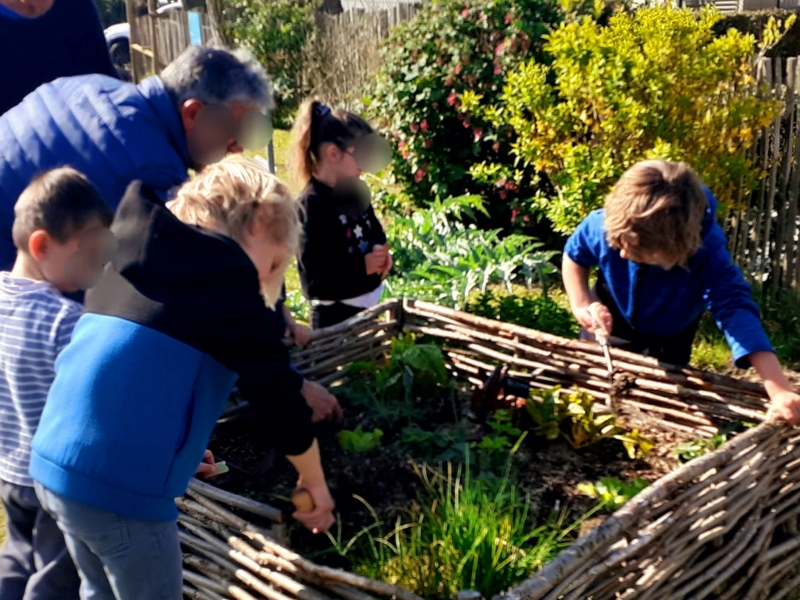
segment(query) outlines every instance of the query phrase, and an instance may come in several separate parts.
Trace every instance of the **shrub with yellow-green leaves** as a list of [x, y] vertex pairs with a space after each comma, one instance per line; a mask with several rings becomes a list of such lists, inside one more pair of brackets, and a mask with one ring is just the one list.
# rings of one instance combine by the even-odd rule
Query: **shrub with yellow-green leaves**
[[[540, 190], [531, 205], [545, 214], [559, 232], [569, 233], [591, 211], [600, 207], [613, 184], [630, 165], [647, 158], [682, 160], [692, 165], [719, 199], [723, 211], [735, 201], [739, 184], [751, 190], [763, 174], [744, 152], [754, 144], [757, 130], [768, 125], [781, 110], [781, 102], [760, 91], [753, 72], [757, 56], [780, 39], [780, 25], [772, 20], [760, 45], [752, 36], [732, 30], [719, 37], [712, 29], [721, 17], [712, 7], [698, 12], [660, 7], [614, 14], [607, 27], [586, 16], [564, 24], [547, 36], [544, 48], [550, 63], [527, 62], [509, 74], [500, 102], [487, 108], [479, 94], [468, 91], [461, 95], [461, 109], [468, 115], [475, 111], [498, 127], [505, 127], [517, 136], [512, 148], [520, 163], [540, 174], [534, 184]], [[481, 163], [470, 170], [478, 181], [513, 180], [522, 172], [499, 164]]]

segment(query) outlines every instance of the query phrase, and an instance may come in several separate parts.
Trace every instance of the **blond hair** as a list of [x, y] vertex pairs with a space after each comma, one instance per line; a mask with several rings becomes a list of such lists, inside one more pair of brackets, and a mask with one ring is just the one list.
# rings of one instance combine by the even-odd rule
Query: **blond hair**
[[302, 241], [301, 207], [286, 185], [261, 162], [241, 155], [231, 155], [219, 162], [206, 167], [196, 176], [180, 188], [175, 199], [167, 203], [168, 209], [185, 223], [196, 225], [228, 235], [240, 244], [244, 242], [246, 234], [253, 234], [256, 227], [260, 227], [273, 243], [286, 247], [293, 256], [299, 253]]
[[702, 247], [702, 226], [708, 203], [699, 177], [687, 164], [656, 160], [649, 160], [635, 164], [622, 175], [607, 199], [605, 206], [605, 227], [607, 241], [612, 248], [626, 250], [628, 254], [658, 256], [669, 264], [685, 266], [688, 259]]

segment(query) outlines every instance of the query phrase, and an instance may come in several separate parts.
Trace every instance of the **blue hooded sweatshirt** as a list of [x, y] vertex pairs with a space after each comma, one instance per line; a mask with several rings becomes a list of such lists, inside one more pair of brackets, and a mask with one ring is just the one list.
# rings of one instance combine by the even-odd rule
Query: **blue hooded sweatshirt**
[[238, 244], [230, 238], [181, 223], [160, 201], [154, 192], [134, 181], [118, 209], [112, 227], [120, 247], [98, 284], [87, 293], [85, 311], [75, 327], [70, 344], [59, 354], [55, 366], [56, 375], [32, 443], [30, 473], [33, 479], [53, 492], [78, 502], [138, 520], [169, 521], [178, 518], [174, 498], [184, 493], [201, 460], [213, 429], [238, 376], [238, 388], [250, 405], [265, 440], [287, 455], [300, 455], [312, 444], [311, 412], [301, 394], [303, 378], [290, 367], [289, 352], [275, 332], [274, 318], [261, 297], [257, 268]]
[[643, 269], [638, 263], [621, 258], [619, 250], [611, 248], [606, 238], [603, 210], [593, 211], [577, 228], [566, 243], [565, 252], [575, 263], [586, 268], [599, 267], [605, 282], [619, 310], [633, 330], [643, 335], [667, 336], [682, 331], [694, 323], [706, 310], [710, 311], [727, 340], [737, 366], [744, 368], [749, 366], [748, 355], [756, 352], [773, 350], [761, 323], [758, 307], [752, 298], [749, 286], [728, 252], [726, 238], [715, 217], [718, 202], [706, 187], [708, 205], [702, 227], [702, 247], [688, 262], [688, 268], [675, 267], [667, 271], [654, 265]]
[[178, 111], [159, 77], [151, 77], [136, 85], [101, 75], [88, 75], [63, 78], [39, 87], [16, 106], [0, 117], [0, 270], [10, 269], [17, 254], [11, 236], [14, 206], [19, 196], [36, 174], [61, 166], [70, 166], [85, 174], [112, 209], [116, 209], [128, 185], [136, 179], [151, 187], [162, 199], [187, 179], [190, 162], [186, 136]]

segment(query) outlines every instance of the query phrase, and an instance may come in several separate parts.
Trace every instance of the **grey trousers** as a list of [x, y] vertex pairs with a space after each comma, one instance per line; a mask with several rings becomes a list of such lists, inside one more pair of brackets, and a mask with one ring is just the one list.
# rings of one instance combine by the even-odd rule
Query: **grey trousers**
[[63, 535], [56, 523], [41, 507], [33, 487], [19, 486], [0, 480], [0, 498], [6, 513], [6, 540], [0, 552], [0, 600], [78, 600], [80, 580], [72, 559], [68, 552]]

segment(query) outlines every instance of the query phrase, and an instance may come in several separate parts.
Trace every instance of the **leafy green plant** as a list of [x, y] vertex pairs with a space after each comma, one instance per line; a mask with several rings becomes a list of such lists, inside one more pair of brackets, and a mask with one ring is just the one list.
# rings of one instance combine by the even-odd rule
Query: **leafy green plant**
[[416, 210], [409, 216], [396, 215], [386, 231], [394, 250], [395, 275], [387, 280], [388, 292], [395, 296], [407, 296], [431, 301], [455, 308], [463, 308], [472, 292], [478, 290], [485, 293], [490, 285], [500, 284], [510, 290], [515, 280], [522, 279], [530, 287], [535, 281], [546, 287], [556, 268], [551, 261], [557, 253], [541, 251], [541, 244], [526, 236], [512, 235], [501, 238], [499, 231], [485, 231], [463, 223], [465, 219], [473, 220], [476, 213], [485, 212], [482, 201], [473, 195], [441, 201], [435, 199], [428, 209]]
[[403, 513], [388, 533], [373, 510], [376, 523], [345, 544], [330, 536], [339, 553], [350, 558], [356, 572], [374, 578], [391, 582], [426, 598], [451, 600], [460, 589], [476, 589], [488, 598], [523, 580], [551, 559], [568, 544], [574, 527], [566, 526], [564, 513], [541, 525], [532, 524], [530, 518], [530, 499], [520, 494], [506, 471], [499, 486], [491, 487], [469, 475], [469, 469], [448, 465], [442, 473], [429, 467], [415, 468], [424, 485], [418, 505]]
[[511, 150], [514, 139], [507, 127], [497, 127], [482, 117], [467, 118], [458, 110], [460, 94], [469, 89], [477, 90], [489, 103], [500, 94], [506, 74], [525, 59], [540, 54], [540, 39], [550, 25], [562, 20], [556, 0], [438, 0], [424, 3], [418, 17], [396, 29], [384, 52], [383, 61], [368, 108], [395, 147], [391, 171], [394, 181], [403, 187], [418, 206], [427, 206], [433, 199], [470, 193], [485, 195], [493, 208], [493, 216], [507, 224], [517, 199], [529, 197], [532, 170], [521, 167], [522, 190], [515, 181], [484, 185], [469, 177], [470, 165], [483, 160], [492, 160], [513, 168], [515, 158]]
[[441, 428], [434, 431], [427, 431], [415, 425], [403, 429], [400, 442], [403, 448], [415, 458], [440, 463], [462, 459], [468, 451], [467, 432], [463, 427], [447, 428]]
[[595, 400], [590, 394], [577, 390], [563, 390], [559, 386], [550, 390], [533, 391], [525, 406], [535, 425], [534, 432], [552, 441], [562, 436], [574, 449], [580, 449], [598, 442], [603, 439], [615, 439], [621, 442], [632, 459], [640, 455], [647, 455], [654, 446], [653, 442], [644, 437], [636, 430], [627, 430], [618, 425], [613, 414], [598, 415], [594, 411]]
[[582, 483], [577, 486], [578, 491], [583, 494], [599, 500], [599, 505], [602, 510], [615, 511], [648, 486], [649, 482], [639, 478], [634, 479], [629, 482], [624, 482], [614, 477], [606, 477], [595, 483]]
[[491, 289], [481, 294], [473, 295], [466, 304], [465, 310], [476, 315], [526, 327], [564, 337], [573, 338], [578, 336], [580, 328], [568, 307], [568, 301], [559, 302], [555, 297], [564, 295], [558, 290], [551, 293], [535, 290], [522, 290], [514, 288], [511, 293], [498, 289]]
[[360, 426], [353, 430], [342, 430], [336, 436], [343, 451], [352, 452], [366, 452], [380, 446], [380, 441], [383, 436], [383, 431], [379, 429], [375, 429], [371, 432], [365, 431]]
[[[740, 188], [752, 190], [763, 174], [745, 152], [754, 144], [758, 130], [768, 125], [782, 108], [779, 100], [759, 94], [752, 66], [755, 57], [780, 40], [780, 28], [771, 20], [760, 50], [754, 38], [733, 30], [717, 37], [712, 29], [721, 17], [711, 6], [698, 12], [664, 6], [614, 14], [607, 27], [586, 16], [568, 21], [548, 36], [544, 48], [552, 63], [528, 62], [511, 72], [499, 101], [486, 108], [487, 98], [478, 90], [466, 90], [460, 97], [465, 120], [485, 119], [497, 127], [510, 126], [518, 137], [512, 151], [524, 166], [543, 176], [534, 206], [548, 217], [557, 231], [568, 233], [591, 211], [602, 206], [605, 196], [627, 167], [649, 157], [690, 162], [717, 196], [723, 212], [737, 200]], [[528, 171], [515, 170], [502, 163], [488, 161], [472, 168], [472, 174], [480, 182], [507, 181], [525, 184]]]
[[714, 451], [722, 445], [728, 439], [725, 434], [719, 433], [709, 438], [698, 438], [679, 443], [673, 451], [673, 454], [683, 462], [687, 462], [694, 459]]
[[373, 417], [380, 423], [388, 427], [396, 426], [398, 422], [405, 421], [409, 426], [422, 415], [415, 405], [418, 396], [441, 395], [448, 378], [443, 354], [438, 346], [431, 344], [417, 344], [414, 335], [402, 335], [393, 340], [389, 354], [389, 358], [382, 362], [358, 362], [351, 365], [350, 372], [353, 376], [350, 381], [342, 390], [343, 395], [355, 404], [369, 407]]
[[312, 0], [235, 0], [226, 4], [225, 11], [226, 35], [230, 37], [236, 45], [243, 45], [251, 50], [270, 75], [276, 107], [275, 117], [279, 123], [286, 125], [302, 99], [310, 92], [302, 86], [303, 58], [303, 48], [314, 33], [314, 16], [318, 3]]

